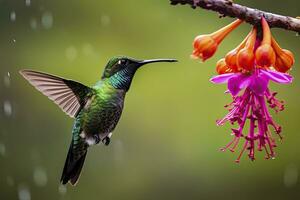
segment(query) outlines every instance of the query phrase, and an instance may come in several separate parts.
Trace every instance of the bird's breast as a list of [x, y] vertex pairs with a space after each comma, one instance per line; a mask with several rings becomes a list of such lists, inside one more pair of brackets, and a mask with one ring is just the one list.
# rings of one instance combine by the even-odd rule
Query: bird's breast
[[104, 92], [99, 92], [92, 96], [87, 102], [83, 110], [82, 120], [82, 124], [83, 130], [87, 135], [93, 135], [97, 134], [105, 136], [113, 131], [119, 120], [122, 113], [124, 102], [125, 93], [123, 91], [119, 91], [111, 91], [103, 93]]

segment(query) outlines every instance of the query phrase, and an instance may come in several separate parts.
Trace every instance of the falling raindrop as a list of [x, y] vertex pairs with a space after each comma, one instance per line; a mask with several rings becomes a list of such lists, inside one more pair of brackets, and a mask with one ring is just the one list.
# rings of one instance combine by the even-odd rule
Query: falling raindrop
[[77, 56], [77, 49], [73, 46], [68, 47], [65, 51], [65, 55], [68, 60], [71, 61], [75, 60]]
[[47, 175], [46, 171], [42, 168], [41, 167], [37, 167], [34, 171], [33, 176], [34, 181], [36, 185], [42, 187], [46, 185], [48, 181]]
[[4, 100], [3, 109], [6, 116], [11, 116], [12, 114], [12, 106], [10, 102], [6, 100], [5, 102]]
[[111, 21], [110, 17], [106, 15], [102, 15], [101, 18], [101, 24], [102, 26], [106, 26], [110, 24], [111, 22]]
[[287, 166], [284, 173], [283, 181], [285, 186], [288, 187], [292, 187], [296, 185], [298, 181], [298, 171], [297, 167], [293, 164], [292, 164], [288, 166]]
[[13, 186], [14, 184], [14, 180], [11, 176], [7, 176], [6, 181], [8, 185], [9, 186]]
[[31, 18], [30, 21], [30, 26], [33, 30], [37, 29], [37, 20], [35, 18]]
[[61, 186], [60, 184], [58, 190], [61, 195], [65, 195], [67, 191], [67, 190], [66, 186], [61, 184]]
[[12, 11], [10, 14], [10, 20], [14, 22], [16, 19], [16, 15], [15, 11]]
[[11, 86], [10, 85], [10, 73], [8, 72], [6, 76], [5, 74], [3, 81], [4, 81], [4, 85], [7, 87]]
[[21, 186], [19, 186], [18, 190], [18, 194], [19, 200], [31, 200], [31, 195], [29, 190], [28, 187], [27, 187], [23, 185]]
[[31, 0], [25, 0], [25, 5], [29, 7], [31, 4]]
[[46, 29], [50, 29], [52, 27], [53, 23], [53, 16], [51, 12], [47, 12], [43, 13], [41, 20], [42, 26]]
[[6, 148], [4, 144], [0, 143], [0, 155], [5, 156], [6, 150]]

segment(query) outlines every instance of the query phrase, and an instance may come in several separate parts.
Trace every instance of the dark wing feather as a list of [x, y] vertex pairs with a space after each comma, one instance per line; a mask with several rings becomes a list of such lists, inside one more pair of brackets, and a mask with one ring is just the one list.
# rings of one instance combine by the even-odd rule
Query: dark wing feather
[[41, 72], [34, 71], [30, 70], [21, 70], [20, 73], [24, 78], [28, 80], [30, 84], [31, 84], [38, 90], [45, 95], [50, 99], [56, 103], [65, 113], [71, 117], [76, 117], [79, 111], [85, 104], [88, 98], [92, 93], [92, 88], [86, 86], [80, 83], [70, 80], [65, 79], [55, 76]]

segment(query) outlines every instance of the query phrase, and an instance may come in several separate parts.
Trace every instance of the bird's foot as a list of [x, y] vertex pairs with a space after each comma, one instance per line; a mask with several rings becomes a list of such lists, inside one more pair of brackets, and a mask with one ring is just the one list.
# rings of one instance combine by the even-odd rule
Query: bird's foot
[[93, 138], [94, 136], [95, 144], [99, 144], [100, 140], [100, 139], [99, 135], [94, 135]]
[[103, 144], [105, 144], [107, 147], [110, 143], [110, 137], [106, 137], [102, 140]]

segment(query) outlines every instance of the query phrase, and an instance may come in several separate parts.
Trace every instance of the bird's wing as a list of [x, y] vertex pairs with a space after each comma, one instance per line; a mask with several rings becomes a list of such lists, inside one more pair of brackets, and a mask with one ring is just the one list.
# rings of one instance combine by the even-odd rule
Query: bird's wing
[[28, 80], [30, 84], [31, 84], [38, 90], [56, 103], [65, 113], [71, 117], [76, 117], [81, 108], [84, 106], [89, 96], [89, 95], [93, 93], [93, 89], [78, 82], [61, 78], [59, 77], [44, 73], [30, 70], [21, 70], [20, 73], [24, 78]]

